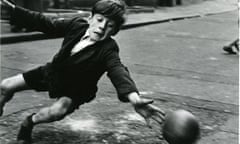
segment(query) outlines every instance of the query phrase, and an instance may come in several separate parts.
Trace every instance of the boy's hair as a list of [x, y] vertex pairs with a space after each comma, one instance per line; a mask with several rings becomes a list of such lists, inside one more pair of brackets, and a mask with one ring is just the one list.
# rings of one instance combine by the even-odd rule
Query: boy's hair
[[93, 6], [92, 11], [92, 15], [97, 14], [95, 13], [101, 14], [110, 19], [114, 21], [115, 21], [116, 25], [116, 30], [115, 30], [113, 35], [117, 34], [123, 24], [124, 24], [125, 20], [126, 5], [124, 1], [120, 0], [100, 0]]

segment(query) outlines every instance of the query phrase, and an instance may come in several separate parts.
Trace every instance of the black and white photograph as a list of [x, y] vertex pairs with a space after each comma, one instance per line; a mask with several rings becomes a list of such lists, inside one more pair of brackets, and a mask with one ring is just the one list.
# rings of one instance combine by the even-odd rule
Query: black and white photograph
[[239, 0], [0, 0], [1, 9], [0, 24], [0, 144], [239, 144], [239, 137], [239, 26], [240, 4]]

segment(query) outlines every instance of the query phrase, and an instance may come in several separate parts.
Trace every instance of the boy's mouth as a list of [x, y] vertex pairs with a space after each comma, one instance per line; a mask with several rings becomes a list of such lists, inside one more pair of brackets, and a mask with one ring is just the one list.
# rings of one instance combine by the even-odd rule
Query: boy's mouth
[[98, 32], [93, 32], [96, 34], [101, 37], [105, 34]]

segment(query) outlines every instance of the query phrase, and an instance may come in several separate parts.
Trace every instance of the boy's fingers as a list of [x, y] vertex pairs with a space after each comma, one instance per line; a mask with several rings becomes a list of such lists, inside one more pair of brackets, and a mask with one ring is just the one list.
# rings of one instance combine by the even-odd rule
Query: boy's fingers
[[152, 104], [153, 102], [153, 100], [152, 99], [148, 99], [142, 98], [141, 101], [140, 100], [138, 104], [143, 105]]
[[151, 105], [152, 109], [153, 109], [157, 112], [164, 116], [165, 116], [165, 112], [159, 108], [153, 105]]
[[163, 122], [163, 120], [157, 116], [152, 116], [153, 121], [154, 120], [161, 125]]
[[148, 105], [153, 103], [155, 101], [147, 99], [143, 99], [134, 105], [137, 107], [144, 107]]
[[146, 105], [151, 104], [155, 101], [151, 100], [146, 100], [148, 99], [144, 100], [144, 104]]
[[163, 122], [165, 119], [165, 115], [163, 115], [159, 113], [155, 113], [155, 115], [153, 116], [160, 118]]

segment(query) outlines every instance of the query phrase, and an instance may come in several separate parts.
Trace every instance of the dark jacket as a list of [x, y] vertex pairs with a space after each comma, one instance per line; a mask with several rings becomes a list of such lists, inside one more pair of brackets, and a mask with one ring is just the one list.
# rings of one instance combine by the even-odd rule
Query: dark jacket
[[89, 26], [87, 22], [81, 18], [78, 17], [70, 19], [61, 19], [46, 17], [40, 13], [31, 11], [18, 7], [13, 10], [11, 18], [12, 18], [11, 22], [15, 24], [32, 30], [39, 31], [54, 37], [64, 37], [61, 49], [59, 51], [54, 57], [52, 61], [44, 66], [43, 67], [45, 74], [46, 78], [49, 82], [49, 90], [50, 96], [55, 97], [58, 95], [73, 95], [85, 98], [84, 97], [83, 93], [90, 94], [94, 94], [94, 97], [97, 90], [97, 83], [102, 75], [106, 72], [117, 91], [119, 99], [124, 102], [128, 101], [126, 94], [133, 92], [138, 92], [134, 82], [131, 78], [127, 69], [121, 62], [119, 56], [119, 49], [117, 43], [111, 38], [96, 43], [71, 56], [70, 55], [71, 50], [74, 46], [79, 41], [86, 31]]

